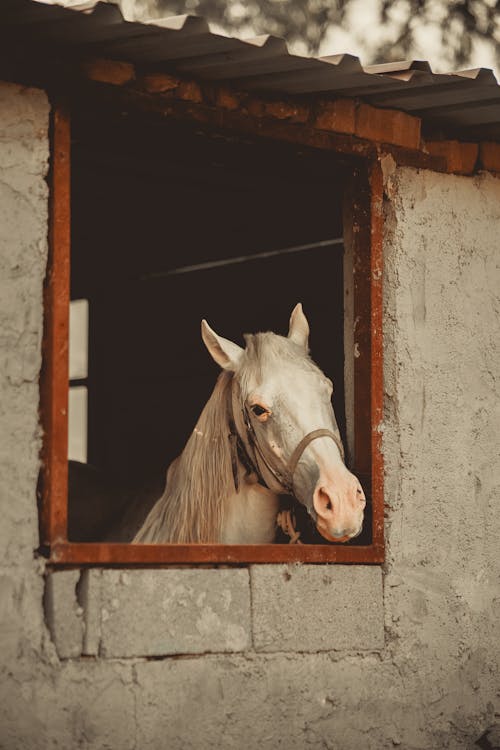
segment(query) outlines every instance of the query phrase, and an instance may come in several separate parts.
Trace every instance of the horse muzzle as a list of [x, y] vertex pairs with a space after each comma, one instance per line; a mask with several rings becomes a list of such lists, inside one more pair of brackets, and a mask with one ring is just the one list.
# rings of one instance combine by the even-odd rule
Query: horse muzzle
[[333, 542], [346, 542], [358, 536], [362, 529], [366, 500], [358, 480], [347, 471], [349, 481], [345, 483], [342, 489], [321, 480], [321, 477], [314, 491], [313, 498], [313, 504], [316, 516], [316, 526], [319, 533], [326, 539]]
[[363, 519], [357, 529], [330, 529], [320, 520], [317, 521], [316, 527], [321, 536], [330, 542], [343, 543], [347, 542], [356, 537], [361, 533], [363, 524]]

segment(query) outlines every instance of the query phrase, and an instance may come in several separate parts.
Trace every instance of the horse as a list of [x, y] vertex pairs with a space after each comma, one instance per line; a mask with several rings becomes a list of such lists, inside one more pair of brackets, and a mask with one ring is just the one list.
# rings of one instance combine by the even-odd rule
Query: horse
[[275, 540], [280, 495], [292, 494], [307, 510], [322, 537], [331, 542], [346, 542], [361, 533], [366, 500], [360, 482], [345, 466], [343, 448], [331, 401], [333, 385], [308, 355], [309, 324], [300, 303], [292, 310], [287, 337], [268, 332], [245, 335], [245, 348], [219, 335], [203, 320], [201, 326], [202, 339], [209, 353], [222, 370], [214, 388], [182, 453], [169, 467], [164, 492], [153, 506], [133, 539], [133, 543], [203, 543], [248, 544], [270, 543]]

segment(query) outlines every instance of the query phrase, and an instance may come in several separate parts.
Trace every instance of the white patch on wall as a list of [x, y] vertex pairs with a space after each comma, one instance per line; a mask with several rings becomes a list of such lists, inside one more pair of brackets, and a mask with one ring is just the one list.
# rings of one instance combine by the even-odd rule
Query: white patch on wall
[[70, 301], [69, 350], [69, 375], [70, 379], [68, 413], [68, 459], [87, 463], [87, 426], [88, 404], [88, 390], [86, 384], [80, 381], [86, 381], [88, 373], [88, 299]]
[[84, 299], [70, 301], [69, 343], [69, 376], [70, 380], [87, 378], [88, 374], [88, 300]]
[[68, 459], [87, 463], [87, 388], [84, 386], [77, 386], [69, 389], [68, 424]]

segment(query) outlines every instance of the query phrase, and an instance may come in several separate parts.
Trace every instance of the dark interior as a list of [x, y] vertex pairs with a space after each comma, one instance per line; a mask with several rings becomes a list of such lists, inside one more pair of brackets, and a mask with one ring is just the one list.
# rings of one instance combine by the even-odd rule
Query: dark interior
[[343, 167], [326, 154], [274, 143], [236, 139], [183, 126], [117, 115], [93, 116], [85, 112], [74, 116], [72, 155], [72, 252], [71, 297], [89, 299], [88, 462], [114, 480], [133, 486], [162, 484], [167, 466], [181, 450], [214, 385], [218, 372], [200, 338], [200, 320], [205, 317], [217, 332], [243, 345], [242, 333], [268, 330], [286, 334], [290, 311], [301, 300], [311, 325], [311, 356], [335, 382], [334, 407], [341, 433], [345, 433], [343, 363], [343, 244], [324, 245], [255, 259], [250, 256], [341, 238]]

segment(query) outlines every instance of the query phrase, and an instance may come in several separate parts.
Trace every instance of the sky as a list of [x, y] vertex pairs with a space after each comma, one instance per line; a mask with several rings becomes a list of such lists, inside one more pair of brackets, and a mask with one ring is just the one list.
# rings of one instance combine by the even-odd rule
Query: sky
[[[319, 50], [319, 56], [349, 53], [360, 58], [363, 64], [369, 64], [373, 61], [376, 49], [383, 42], [395, 38], [395, 31], [406, 16], [406, 0], [394, 0], [389, 14], [391, 19], [384, 27], [380, 23], [379, 16], [380, 0], [351, 0], [347, 15], [343, 27], [331, 26]], [[441, 40], [441, 28], [446, 27], [448, 2], [441, 0], [435, 0], [428, 5], [429, 11], [426, 18], [414, 19], [415, 35], [414, 46], [410, 59], [430, 61], [434, 72], [453, 72], [457, 68], [446, 59]], [[490, 44], [485, 41], [474, 45], [471, 62], [465, 68], [485, 67], [495, 71], [497, 79], [500, 79], [500, 65]], [[300, 43], [289, 45], [290, 51], [300, 54], [307, 54], [306, 46]], [[133, 12], [133, 8], [137, 6], [137, 0], [120, 0], [123, 7]], [[237, 15], [239, 6], [244, 7], [238, 0], [233, 0], [233, 15]], [[237, 36], [251, 36], [254, 31], [250, 28]], [[219, 28], [222, 33], [227, 31]], [[500, 28], [500, 13], [498, 23]], [[185, 0], [188, 5], [190, 0]]]
[[[391, 38], [392, 29], [396, 26], [401, 16], [400, 3], [393, 3], [393, 23], [386, 28], [381, 27], [378, 20], [379, 0], [353, 0], [345, 28], [332, 27], [320, 49], [320, 55], [336, 54], [348, 52], [361, 58], [362, 64], [372, 59], [372, 52], [381, 41]], [[441, 41], [441, 26], [446, 9], [446, 3], [434, 2], [428, 23], [416, 24], [416, 39], [411, 59], [429, 61], [435, 72], [449, 72], [453, 70], [443, 53]], [[500, 66], [491, 47], [486, 41], [475, 45], [471, 61], [467, 68], [484, 67], [494, 69], [498, 81], [500, 75]]]

